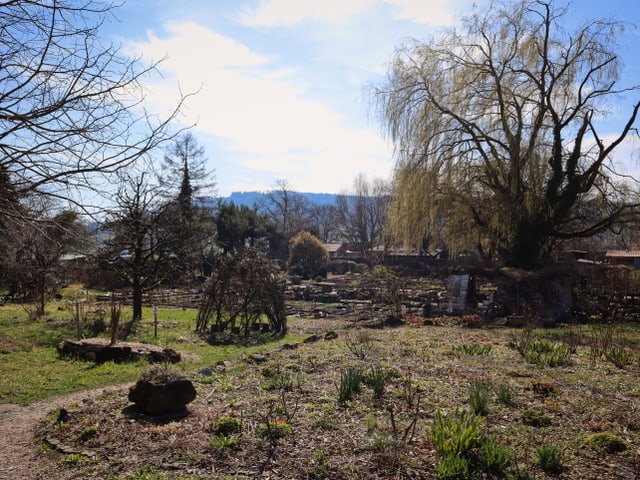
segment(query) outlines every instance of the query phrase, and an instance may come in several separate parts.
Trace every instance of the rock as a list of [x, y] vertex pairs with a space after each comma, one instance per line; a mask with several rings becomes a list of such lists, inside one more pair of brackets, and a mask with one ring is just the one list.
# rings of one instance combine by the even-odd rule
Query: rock
[[329, 340], [333, 340], [338, 338], [338, 334], [334, 331], [327, 331], [324, 336], [324, 340], [328, 341]]
[[214, 373], [212, 369], [207, 367], [205, 367], [198, 370], [198, 374], [203, 375], [201, 376], [206, 376], [208, 377], [213, 375], [213, 373]]
[[184, 410], [187, 404], [193, 401], [196, 397], [196, 391], [191, 381], [184, 378], [181, 378], [165, 382], [159, 383], [146, 380], [138, 380], [134, 386], [130, 387], [128, 399], [136, 405], [137, 409], [143, 413], [150, 415], [160, 415], [179, 412]]
[[266, 362], [267, 358], [266, 355], [257, 353], [249, 356], [249, 361], [256, 364], [260, 364]]

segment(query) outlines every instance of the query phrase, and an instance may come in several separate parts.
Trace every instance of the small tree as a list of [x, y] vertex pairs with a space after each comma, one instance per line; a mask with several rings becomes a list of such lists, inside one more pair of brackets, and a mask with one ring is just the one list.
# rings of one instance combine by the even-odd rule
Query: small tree
[[298, 271], [306, 279], [319, 275], [326, 276], [326, 270], [328, 259], [328, 252], [317, 237], [308, 232], [304, 231], [294, 236], [290, 243], [290, 253], [288, 263], [289, 267], [289, 271]]

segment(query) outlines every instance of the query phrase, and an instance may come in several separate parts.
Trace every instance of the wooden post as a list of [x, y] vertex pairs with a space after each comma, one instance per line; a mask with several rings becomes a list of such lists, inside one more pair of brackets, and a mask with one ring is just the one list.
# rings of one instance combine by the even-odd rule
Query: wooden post
[[155, 304], [153, 307], [154, 325], [154, 338], [157, 338], [158, 320], [158, 308]]

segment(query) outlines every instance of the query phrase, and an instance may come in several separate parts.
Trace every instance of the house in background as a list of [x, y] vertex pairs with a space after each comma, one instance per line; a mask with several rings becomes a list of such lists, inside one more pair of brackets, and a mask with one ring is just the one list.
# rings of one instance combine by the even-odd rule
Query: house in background
[[635, 268], [640, 268], [640, 250], [608, 250], [605, 254], [605, 262], [614, 265], [625, 265], [632, 266]]

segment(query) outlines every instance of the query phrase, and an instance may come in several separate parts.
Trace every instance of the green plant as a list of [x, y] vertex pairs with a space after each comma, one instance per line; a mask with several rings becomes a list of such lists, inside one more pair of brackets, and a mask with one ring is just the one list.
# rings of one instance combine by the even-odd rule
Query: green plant
[[512, 388], [509, 384], [505, 383], [500, 383], [495, 389], [495, 391], [498, 401], [504, 405], [509, 406], [513, 406], [515, 403], [514, 396], [514, 392]]
[[438, 479], [443, 480], [466, 480], [470, 478], [470, 469], [469, 461], [466, 457], [451, 453], [449, 453], [439, 461], [435, 468]]
[[453, 347], [455, 352], [462, 353], [468, 355], [485, 355], [491, 352], [493, 346], [489, 345], [483, 345], [475, 342], [473, 343], [465, 343], [461, 345], [457, 345]]
[[331, 465], [326, 455], [323, 450], [315, 451], [315, 459], [312, 464], [308, 471], [308, 477], [311, 479], [319, 479], [330, 478]]
[[292, 433], [292, 428], [286, 421], [282, 420], [270, 420], [260, 425], [258, 430], [258, 434], [262, 437], [267, 439], [273, 442], [279, 439], [289, 437]]
[[373, 392], [373, 397], [376, 399], [380, 399], [384, 395], [384, 391], [386, 383], [390, 377], [390, 373], [385, 369], [381, 367], [377, 366], [372, 366], [368, 374], [364, 375], [363, 380], [364, 383], [372, 388]]
[[213, 426], [213, 433], [218, 436], [222, 435], [227, 436], [238, 433], [242, 430], [243, 423], [240, 419], [233, 417], [227, 416], [223, 416], [218, 419]]
[[434, 422], [432, 428], [432, 436], [435, 449], [441, 459], [445, 459], [449, 455], [459, 456], [464, 455], [480, 445], [480, 426], [482, 422], [482, 417], [477, 416], [464, 410], [456, 409], [453, 413], [446, 415], [439, 410], [435, 412]]
[[618, 344], [614, 343], [609, 345], [607, 349], [604, 352], [605, 359], [613, 364], [619, 368], [623, 368], [628, 365], [632, 364], [632, 355], [628, 349]]
[[562, 460], [562, 453], [560, 449], [553, 445], [543, 445], [536, 447], [537, 461], [538, 464], [543, 471], [550, 474], [559, 473], [563, 469]]
[[218, 435], [213, 437], [210, 442], [211, 446], [220, 450], [228, 448], [235, 448], [238, 443], [238, 439], [235, 435], [228, 436], [222, 433]]
[[398, 447], [400, 443], [397, 438], [392, 435], [381, 435], [374, 433], [363, 450], [369, 451], [380, 452]]
[[505, 476], [508, 468], [513, 460], [513, 454], [508, 448], [503, 446], [494, 440], [492, 439], [482, 441], [479, 452], [480, 462], [484, 471], [489, 474]]
[[527, 409], [522, 412], [522, 420], [523, 424], [537, 428], [550, 426], [552, 423], [552, 418], [539, 411], [531, 409]]
[[291, 374], [283, 371], [277, 374], [267, 383], [262, 387], [267, 391], [278, 390], [282, 390], [289, 391], [293, 390], [295, 384]]
[[364, 376], [360, 369], [354, 367], [350, 367], [341, 371], [341, 376], [339, 385], [337, 386], [338, 396], [338, 401], [342, 403], [350, 401], [354, 394], [360, 393], [360, 385]]
[[98, 434], [98, 431], [97, 426], [93, 425], [92, 426], [88, 426], [84, 428], [80, 434], [78, 436], [77, 441], [79, 442], [83, 442], [92, 437]]
[[617, 453], [625, 451], [629, 449], [629, 444], [619, 437], [613, 434], [604, 432], [599, 432], [589, 436], [585, 439], [585, 443], [597, 451], [603, 453]]
[[359, 359], [364, 359], [371, 350], [372, 348], [372, 342], [371, 338], [368, 333], [362, 330], [359, 330], [355, 333], [350, 333], [345, 336], [345, 344], [350, 352]]
[[471, 384], [469, 392], [469, 405], [471, 406], [472, 412], [478, 415], [486, 415], [488, 409], [488, 405], [490, 390], [490, 383], [484, 380], [476, 379]]
[[538, 365], [543, 366], [555, 367], [570, 364], [571, 348], [566, 343], [558, 342], [554, 342], [544, 339], [532, 339], [525, 343], [521, 352], [527, 362]]

